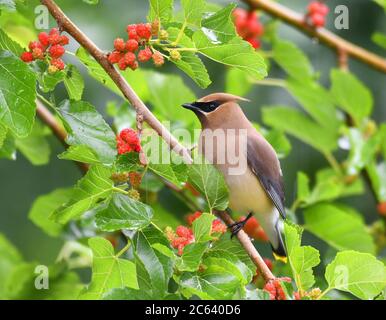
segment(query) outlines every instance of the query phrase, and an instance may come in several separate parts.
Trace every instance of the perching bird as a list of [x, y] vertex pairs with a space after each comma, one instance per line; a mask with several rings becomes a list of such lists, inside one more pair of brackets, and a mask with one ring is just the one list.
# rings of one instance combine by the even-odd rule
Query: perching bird
[[[229, 190], [229, 208], [240, 213], [248, 213], [248, 217], [244, 221], [236, 223], [232, 226], [232, 233], [236, 234], [253, 214], [256, 215], [270, 241], [275, 258], [279, 259], [287, 256], [281, 234], [282, 222], [279, 215], [285, 220], [284, 192], [281, 167], [274, 149], [254, 127], [245, 115], [237, 102], [249, 100], [233, 95], [224, 93], [215, 93], [204, 97], [195, 102], [183, 104], [182, 106], [193, 111], [201, 122], [202, 128], [199, 140], [198, 149], [201, 154], [218, 168], [223, 174]], [[237, 148], [241, 151], [239, 155], [235, 152], [229, 148]], [[235, 159], [241, 163], [239, 167], [235, 167]], [[221, 132], [223, 132], [224, 141], [221, 141]], [[233, 158], [225, 155], [233, 153]]]

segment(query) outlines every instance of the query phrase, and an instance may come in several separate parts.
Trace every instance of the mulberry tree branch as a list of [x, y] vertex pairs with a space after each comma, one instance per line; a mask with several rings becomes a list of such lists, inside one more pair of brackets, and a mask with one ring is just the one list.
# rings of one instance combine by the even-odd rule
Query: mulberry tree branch
[[[143, 117], [143, 121], [145, 122], [162, 137], [169, 146], [171, 150], [181, 155], [186, 163], [191, 163], [192, 161], [189, 150], [180, 144], [176, 138], [165, 128], [146, 106], [127, 82], [108, 60], [106, 54], [102, 51], [74, 24], [63, 12], [53, 0], [41, 0], [41, 3], [47, 7], [50, 13], [56, 20], [61, 29], [69, 34], [85, 49], [86, 49], [103, 68], [114, 82], [126, 98], [135, 109], [137, 113]], [[266, 281], [276, 278], [271, 272], [245, 232], [242, 230], [236, 235], [239, 241], [260, 271]], [[229, 225], [234, 222], [230, 216], [225, 212], [218, 212], [217, 215]]]
[[313, 38], [317, 39], [321, 42], [338, 52], [343, 51], [349, 56], [363, 62], [363, 63], [367, 64], [375, 69], [386, 73], [386, 60], [383, 58], [338, 36], [325, 28], [314, 28], [310, 26], [305, 22], [304, 15], [296, 12], [277, 2], [270, 0], [241, 0], [254, 9], [260, 9], [272, 16], [281, 20]]

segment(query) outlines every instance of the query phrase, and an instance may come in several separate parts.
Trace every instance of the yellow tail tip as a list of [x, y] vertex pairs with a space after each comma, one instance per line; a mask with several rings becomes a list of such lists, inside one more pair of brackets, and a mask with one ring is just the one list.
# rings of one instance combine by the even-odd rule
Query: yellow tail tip
[[286, 264], [288, 261], [287, 257], [285, 256], [280, 256], [273, 252], [273, 257], [274, 255], [275, 260], [278, 260]]

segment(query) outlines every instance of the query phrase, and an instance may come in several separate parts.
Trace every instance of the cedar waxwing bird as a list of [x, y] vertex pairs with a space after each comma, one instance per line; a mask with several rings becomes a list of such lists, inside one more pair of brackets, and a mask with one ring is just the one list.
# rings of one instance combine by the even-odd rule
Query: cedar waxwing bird
[[[229, 190], [229, 209], [249, 215], [244, 221], [238, 222], [231, 226], [233, 235], [237, 233], [251, 216], [255, 213], [269, 240], [276, 259], [285, 258], [286, 252], [281, 233], [283, 225], [280, 216], [285, 220], [284, 192], [281, 167], [277, 155], [273, 148], [253, 126], [247, 118], [237, 102], [249, 100], [233, 95], [224, 93], [215, 93], [204, 97], [195, 102], [183, 104], [182, 106], [193, 111], [201, 122], [202, 129], [200, 135], [197, 151], [222, 172]], [[239, 151], [233, 153], [233, 157], [228, 157], [231, 146]], [[239, 170], [235, 170], [235, 160], [240, 161]]]

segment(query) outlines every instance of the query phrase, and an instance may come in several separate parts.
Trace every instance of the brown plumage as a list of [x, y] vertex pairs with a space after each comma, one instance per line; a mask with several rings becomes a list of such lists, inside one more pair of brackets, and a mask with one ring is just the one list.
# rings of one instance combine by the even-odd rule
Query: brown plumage
[[[204, 97], [197, 101], [182, 105], [194, 112], [201, 122], [202, 130], [199, 141], [199, 151], [223, 173], [230, 192], [230, 200], [229, 207], [233, 210], [244, 214], [249, 213], [256, 214], [270, 240], [274, 252], [280, 256], [285, 256], [285, 250], [281, 235], [281, 222], [278, 216], [285, 218], [284, 191], [280, 164], [275, 151], [260, 133], [254, 128], [241, 109], [237, 102], [249, 100], [233, 95], [222, 93], [216, 93]], [[231, 146], [240, 152], [232, 152]], [[239, 168], [234, 165], [238, 161]], [[219, 139], [220, 135], [225, 139]], [[229, 154], [234, 155], [229, 158]]]

